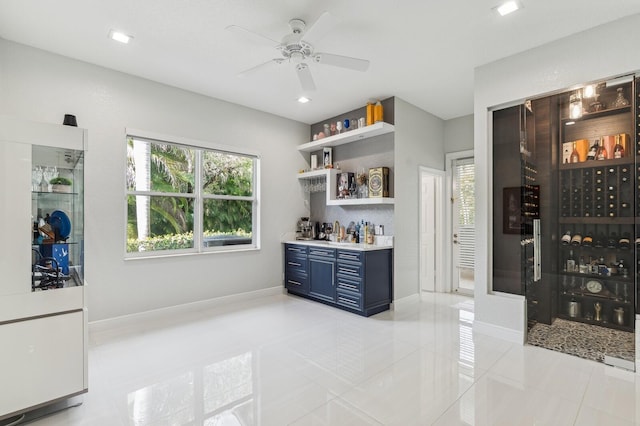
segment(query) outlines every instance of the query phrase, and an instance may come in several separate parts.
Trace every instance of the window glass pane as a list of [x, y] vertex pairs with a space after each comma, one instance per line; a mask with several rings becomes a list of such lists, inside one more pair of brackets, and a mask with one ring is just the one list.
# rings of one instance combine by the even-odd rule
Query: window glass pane
[[252, 212], [253, 202], [244, 200], [233, 200], [205, 199], [203, 202], [203, 226], [204, 234], [203, 239], [205, 247], [225, 245], [252, 244]]
[[253, 158], [249, 157], [220, 152], [208, 151], [203, 152], [203, 190], [205, 194], [247, 196], [252, 196], [253, 192]]
[[182, 193], [194, 193], [194, 187], [195, 151], [189, 148], [164, 143], [152, 142], [129, 137], [127, 147], [127, 189], [131, 191], [148, 191]]
[[193, 233], [194, 203], [193, 198], [162, 196], [142, 196], [128, 195], [127, 232], [127, 252], [167, 250], [193, 248]]

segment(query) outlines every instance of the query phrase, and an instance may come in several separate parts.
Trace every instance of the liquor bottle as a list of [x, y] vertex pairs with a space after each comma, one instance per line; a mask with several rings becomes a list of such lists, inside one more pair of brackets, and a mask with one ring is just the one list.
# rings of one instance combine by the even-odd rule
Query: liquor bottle
[[586, 274], [589, 272], [589, 268], [587, 264], [585, 263], [584, 258], [585, 257], [581, 256], [579, 261], [579, 265], [578, 272], [582, 274]]
[[593, 145], [590, 148], [587, 154], [587, 160], [596, 160], [596, 157], [598, 149], [598, 140], [595, 140]]
[[575, 272], [576, 263], [574, 258], [573, 255], [573, 250], [570, 250], [569, 258], [566, 261], [566, 271], [569, 272]]
[[571, 231], [569, 230], [562, 236], [561, 241], [561, 243], [564, 245], [569, 245], [571, 242]]
[[573, 150], [570, 156], [570, 163], [579, 163], [580, 161], [579, 154], [577, 150], [576, 142], [573, 142]]
[[625, 155], [624, 148], [621, 144], [620, 135], [615, 135], [614, 155], [614, 159], [616, 159], [623, 158]]
[[597, 150], [596, 157], [597, 160], [603, 160], [607, 159], [608, 156], [607, 151], [604, 145], [604, 142], [601, 137], [599, 144], [599, 146]]

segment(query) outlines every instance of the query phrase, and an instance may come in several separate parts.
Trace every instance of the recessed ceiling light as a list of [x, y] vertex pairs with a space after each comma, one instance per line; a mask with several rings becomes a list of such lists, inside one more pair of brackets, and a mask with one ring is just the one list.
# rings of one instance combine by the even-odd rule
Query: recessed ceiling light
[[312, 99], [310, 99], [306, 97], [302, 96], [297, 99], [297, 101], [300, 103], [307, 103]]
[[502, 16], [504, 16], [513, 12], [514, 12], [522, 7], [517, 1], [513, 0], [505, 2], [496, 8], [497, 12]]
[[113, 30], [110, 30], [109, 34], [109, 38], [122, 43], [127, 44], [130, 42], [133, 37], [129, 35], [127, 35], [121, 32]]

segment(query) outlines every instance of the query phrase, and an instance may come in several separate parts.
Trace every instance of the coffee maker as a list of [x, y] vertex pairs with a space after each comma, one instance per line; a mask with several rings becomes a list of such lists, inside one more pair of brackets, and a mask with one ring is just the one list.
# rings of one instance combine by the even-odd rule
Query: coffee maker
[[309, 217], [301, 217], [297, 224], [296, 240], [313, 240], [315, 237], [315, 228], [313, 222], [311, 222]]

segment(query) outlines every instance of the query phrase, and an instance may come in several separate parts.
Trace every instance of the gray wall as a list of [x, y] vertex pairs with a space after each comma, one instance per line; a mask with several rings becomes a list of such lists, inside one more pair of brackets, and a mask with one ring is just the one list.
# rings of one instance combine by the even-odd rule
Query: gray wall
[[396, 97], [395, 102], [395, 153], [394, 180], [395, 201], [394, 228], [395, 232], [394, 245], [394, 300], [419, 293], [419, 165], [439, 170], [444, 170], [444, 121]]
[[474, 146], [474, 130], [473, 125], [474, 115], [468, 115], [448, 120], [444, 122], [444, 154], [462, 151], [472, 150]]
[[[296, 176], [297, 171], [305, 167], [305, 158], [296, 151], [296, 146], [308, 140], [309, 126], [304, 124], [67, 58], [0, 39], [0, 113], [40, 122], [61, 123], [65, 113], [76, 114], [80, 127], [88, 128], [89, 144], [85, 166], [86, 174], [86, 278], [89, 285], [89, 320], [98, 320], [206, 299], [282, 286], [281, 234], [293, 230], [297, 219], [307, 211]], [[262, 248], [258, 251], [208, 254], [145, 260], [124, 260], [125, 240], [125, 128], [134, 128], [166, 135], [174, 135], [210, 143], [230, 145], [257, 151], [261, 153], [261, 236]]]

